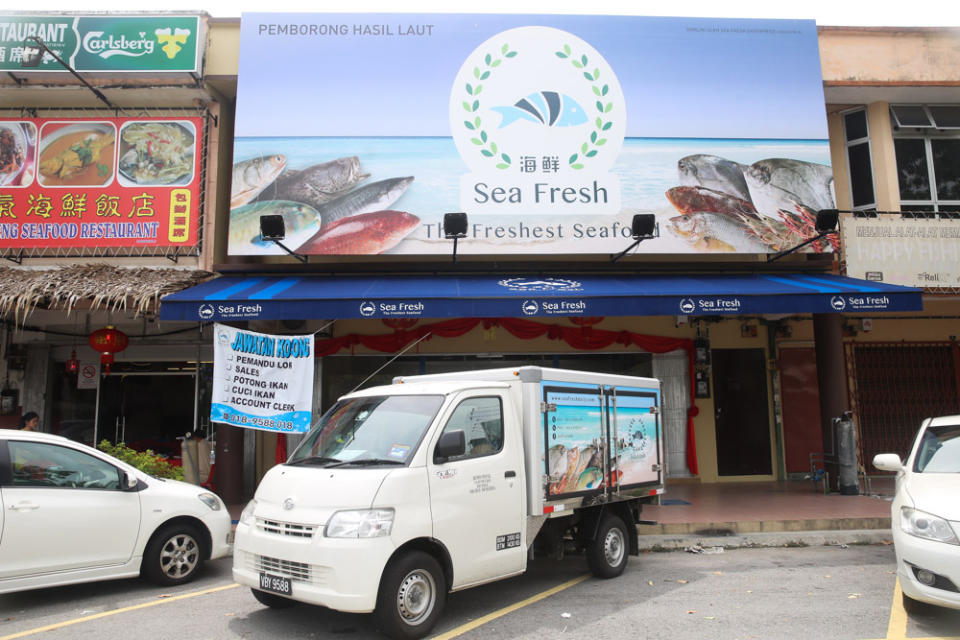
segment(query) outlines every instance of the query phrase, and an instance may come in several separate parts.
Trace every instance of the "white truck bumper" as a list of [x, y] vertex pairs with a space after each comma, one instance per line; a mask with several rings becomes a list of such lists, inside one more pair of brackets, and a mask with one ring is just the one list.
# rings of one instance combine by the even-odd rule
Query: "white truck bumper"
[[309, 538], [298, 538], [261, 532], [247, 525], [237, 525], [234, 548], [233, 577], [237, 583], [259, 589], [261, 574], [291, 579], [292, 599], [345, 612], [368, 613], [375, 609], [380, 579], [384, 568], [395, 548], [389, 537], [365, 539], [345, 539], [327, 538], [319, 534]]

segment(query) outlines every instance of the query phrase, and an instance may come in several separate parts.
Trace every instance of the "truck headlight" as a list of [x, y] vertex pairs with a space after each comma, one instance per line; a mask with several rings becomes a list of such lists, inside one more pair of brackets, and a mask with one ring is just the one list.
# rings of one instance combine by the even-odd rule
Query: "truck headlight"
[[257, 500], [251, 499], [242, 511], [239, 518], [239, 524], [249, 525], [253, 522], [254, 516], [253, 515], [257, 505]]
[[904, 506], [901, 510], [900, 526], [904, 532], [922, 538], [956, 545], [960, 545], [960, 541], [947, 520], [919, 510]]
[[197, 496], [201, 501], [213, 511], [217, 511], [221, 510], [221, 503], [218, 497], [211, 493], [202, 493]]
[[394, 509], [379, 509], [340, 511], [333, 514], [326, 526], [325, 533], [326, 537], [337, 538], [366, 538], [381, 537], [390, 535], [394, 518]]

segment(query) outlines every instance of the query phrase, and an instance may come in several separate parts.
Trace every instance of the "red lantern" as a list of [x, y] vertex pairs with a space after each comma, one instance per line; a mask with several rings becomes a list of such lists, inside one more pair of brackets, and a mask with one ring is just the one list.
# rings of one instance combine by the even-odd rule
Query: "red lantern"
[[107, 327], [97, 330], [90, 334], [89, 339], [89, 344], [93, 349], [101, 354], [101, 363], [104, 367], [104, 375], [110, 374], [110, 366], [114, 363], [114, 354], [122, 351], [128, 347], [129, 340], [126, 334], [108, 325]]
[[76, 349], [72, 350], [71, 357], [66, 362], [66, 369], [67, 373], [72, 374], [76, 374], [78, 370], [79, 366], [79, 362], [76, 356]]

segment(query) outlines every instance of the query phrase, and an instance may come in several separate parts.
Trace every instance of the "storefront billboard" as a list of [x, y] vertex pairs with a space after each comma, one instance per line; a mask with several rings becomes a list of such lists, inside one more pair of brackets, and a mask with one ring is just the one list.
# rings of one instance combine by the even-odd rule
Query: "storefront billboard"
[[25, 47], [31, 48], [37, 45], [36, 38], [77, 72], [178, 72], [201, 73], [201, 17], [178, 15], [139, 15], [133, 16], [101, 15], [79, 16], [59, 14], [33, 15], [0, 15], [0, 69], [12, 72], [67, 72], [63, 65], [46, 52], [38, 66], [26, 68], [22, 63]]
[[847, 276], [919, 288], [960, 288], [960, 220], [924, 218], [906, 218], [899, 215], [882, 215], [878, 217], [856, 217], [845, 213], [840, 220]]
[[111, 247], [191, 247], [197, 244], [201, 180], [201, 165], [203, 120], [197, 116], [172, 118], [21, 119], [0, 121], [0, 249]]
[[[305, 255], [381, 254], [448, 255], [452, 248], [441, 227], [445, 212], [466, 212], [469, 225], [457, 251], [464, 254], [615, 254], [630, 244], [634, 214], [655, 214], [660, 237], [640, 243], [638, 253], [769, 253], [792, 247], [813, 234], [816, 210], [835, 207], [816, 26], [813, 21], [534, 15], [317, 14], [243, 14], [228, 251], [233, 255], [283, 254], [283, 249], [262, 238], [259, 224], [265, 214], [284, 218], [286, 247]], [[809, 250], [831, 251], [830, 240], [812, 244]]]

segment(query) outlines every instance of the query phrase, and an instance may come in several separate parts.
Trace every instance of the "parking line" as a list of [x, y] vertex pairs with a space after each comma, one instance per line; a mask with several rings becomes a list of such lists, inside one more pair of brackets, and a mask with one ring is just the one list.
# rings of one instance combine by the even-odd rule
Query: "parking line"
[[592, 574], [586, 574], [579, 577], [496, 611], [486, 615], [440, 635], [434, 636], [429, 640], [449, 640], [481, 626], [495, 619], [556, 594], [580, 583], [590, 578]]
[[135, 610], [143, 609], [168, 603], [230, 589], [240, 586], [238, 583], [231, 584], [176, 596], [162, 598], [152, 601], [104, 612], [23, 631], [0, 637], [0, 640], [11, 640], [49, 631], [55, 630], [69, 626]]
[[889, 621], [886, 636], [883, 640], [960, 640], [960, 636], [950, 636], [914, 638], [908, 638], [906, 634], [907, 630], [908, 616], [903, 606], [902, 593], [902, 589], [898, 578], [896, 579]]

